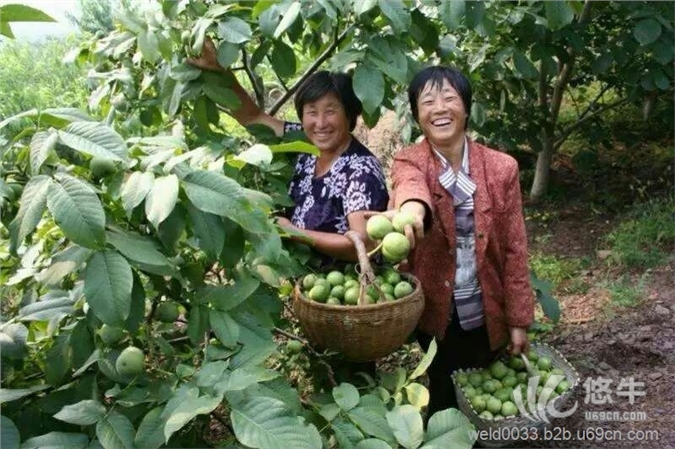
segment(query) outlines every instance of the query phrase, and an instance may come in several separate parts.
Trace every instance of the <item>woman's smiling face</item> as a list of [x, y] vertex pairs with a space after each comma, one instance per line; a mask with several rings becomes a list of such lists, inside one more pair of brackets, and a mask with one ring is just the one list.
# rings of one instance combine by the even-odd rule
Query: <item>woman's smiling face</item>
[[433, 144], [439, 147], [455, 145], [459, 141], [464, 139], [466, 122], [468, 118], [466, 108], [460, 95], [447, 80], [443, 80], [443, 85], [435, 84], [430, 80], [424, 87], [417, 100], [418, 122], [426, 138]]
[[322, 151], [331, 152], [341, 151], [349, 142], [351, 138], [349, 127], [349, 121], [347, 117], [342, 104], [334, 94], [330, 93], [313, 102], [306, 103], [303, 108], [302, 119], [303, 127], [307, 136], [312, 143]]

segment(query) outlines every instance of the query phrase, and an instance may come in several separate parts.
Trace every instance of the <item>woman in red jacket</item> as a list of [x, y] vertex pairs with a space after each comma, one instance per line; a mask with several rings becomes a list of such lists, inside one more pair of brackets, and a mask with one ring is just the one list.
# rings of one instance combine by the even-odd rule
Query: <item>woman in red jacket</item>
[[411, 82], [408, 92], [413, 115], [424, 134], [424, 140], [400, 151], [395, 157], [392, 169], [393, 191], [388, 216], [399, 210], [414, 214], [416, 223], [407, 233], [414, 243], [406, 268], [420, 279], [426, 298], [425, 309], [418, 326], [418, 341], [426, 349], [434, 336], [438, 343], [438, 352], [428, 372], [431, 398], [427, 415], [457, 405], [450, 374], [459, 368], [488, 366], [498, 349], [506, 345], [513, 355], [528, 350], [526, 331], [533, 319], [534, 305], [527, 264], [527, 247], [517, 163], [512, 157], [474, 142], [466, 134], [471, 103], [471, 86], [465, 75], [454, 68], [436, 66], [423, 69]]

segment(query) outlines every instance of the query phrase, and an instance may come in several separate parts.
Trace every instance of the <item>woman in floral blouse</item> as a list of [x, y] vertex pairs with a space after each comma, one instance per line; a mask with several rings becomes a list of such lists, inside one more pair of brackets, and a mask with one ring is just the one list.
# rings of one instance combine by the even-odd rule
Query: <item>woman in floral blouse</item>
[[321, 71], [314, 73], [304, 82], [295, 95], [294, 105], [301, 123], [289, 123], [268, 115], [255, 104], [230, 71], [218, 65], [215, 48], [211, 40], [206, 40], [201, 58], [189, 60], [192, 64], [205, 70], [219, 71], [230, 78], [231, 87], [240, 99], [241, 107], [232, 114], [238, 122], [245, 126], [256, 124], [268, 126], [279, 136], [294, 130], [303, 130], [307, 137], [320, 151], [319, 157], [303, 153], [297, 159], [294, 176], [288, 191], [296, 205], [286, 216], [278, 218], [278, 224], [298, 239], [310, 241], [313, 248], [329, 260], [357, 261], [357, 256], [353, 244], [344, 234], [349, 230], [357, 231], [368, 245], [364, 213], [368, 210], [385, 211], [389, 199], [382, 167], [376, 157], [351, 134], [362, 111], [362, 104], [353, 91], [351, 78], [346, 74]]

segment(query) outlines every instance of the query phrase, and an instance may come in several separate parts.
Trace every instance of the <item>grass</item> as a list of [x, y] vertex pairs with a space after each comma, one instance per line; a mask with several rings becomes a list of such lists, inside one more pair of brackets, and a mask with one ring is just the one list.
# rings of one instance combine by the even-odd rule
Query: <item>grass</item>
[[610, 293], [611, 301], [611, 306], [622, 308], [632, 308], [639, 305], [644, 295], [646, 282], [648, 278], [648, 274], [643, 274], [636, 282], [628, 276], [624, 275], [616, 282], [607, 286]]
[[605, 239], [605, 243], [612, 253], [610, 260], [614, 261], [628, 268], [650, 268], [663, 263], [672, 252], [675, 239], [675, 223], [674, 219], [675, 203], [674, 198], [671, 196], [667, 198], [654, 199], [638, 206], [628, 215], [627, 219], [621, 222], [616, 229], [609, 233]]
[[530, 256], [529, 263], [530, 268], [536, 273], [537, 277], [550, 281], [554, 286], [557, 291], [569, 294], [585, 293], [590, 287], [580, 272], [587, 268], [590, 262], [584, 258], [563, 258], [540, 253], [535, 253]]

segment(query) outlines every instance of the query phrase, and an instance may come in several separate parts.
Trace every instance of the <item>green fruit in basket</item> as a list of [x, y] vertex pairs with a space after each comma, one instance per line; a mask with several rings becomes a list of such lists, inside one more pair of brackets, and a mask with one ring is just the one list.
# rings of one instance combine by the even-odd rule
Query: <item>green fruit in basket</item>
[[354, 287], [358, 287], [359, 285], [358, 281], [354, 280], [346, 280], [344, 284], [345, 289], [348, 289]]
[[397, 272], [393, 270], [389, 270], [391, 271], [386, 272], [384, 276], [387, 282], [388, 283], [392, 285], [397, 285], [398, 283], [402, 281], [402, 279], [401, 275]]
[[553, 374], [564, 376], [566, 376], [565, 375], [564, 371], [558, 368], [554, 368], [550, 370], [550, 373]]
[[551, 359], [547, 357], [540, 357], [537, 362], [537, 367], [541, 370], [545, 370], [547, 371], [551, 369]]
[[490, 372], [494, 378], [500, 380], [506, 376], [508, 369], [504, 363], [500, 361], [497, 361], [490, 366]]
[[500, 380], [494, 379], [493, 380], [496, 390], [498, 390], [502, 388], [504, 388], [504, 386]]
[[352, 264], [346, 264], [343, 271], [344, 271], [345, 276], [354, 276], [355, 272], [355, 266]]
[[542, 394], [544, 387], [540, 385], [536, 387], [536, 396], [538, 397]]
[[330, 295], [330, 290], [328, 285], [320, 284], [311, 288], [308, 295], [309, 299], [319, 302], [325, 303]]
[[387, 301], [395, 301], [396, 299], [392, 294], [386, 293], [385, 292], [385, 297]]
[[359, 296], [359, 292], [360, 290], [358, 286], [354, 287], [353, 287], [346, 289], [344, 296], [344, 303], [347, 305], [356, 305], [358, 304]]
[[385, 259], [394, 262], [398, 262], [406, 258], [410, 250], [410, 243], [408, 239], [405, 235], [397, 233], [389, 233], [384, 238], [382, 242], [382, 252]]
[[507, 373], [505, 377], [515, 377], [516, 373], [515, 369], [509, 368], [507, 369]]
[[344, 276], [341, 272], [337, 271], [332, 271], [327, 275], [326, 279], [332, 286], [343, 285], [344, 283]]
[[527, 372], [520, 372], [516, 374], [516, 378], [519, 384], [526, 384], [528, 381], [529, 376]]
[[493, 420], [494, 418], [493, 414], [487, 410], [484, 410], [484, 411], [480, 413], [479, 417], [484, 420]]
[[467, 399], [470, 399], [476, 396], [477, 396], [477, 393], [475, 389], [471, 386], [468, 386], [463, 389], [464, 395]]
[[358, 280], [356, 276], [352, 274], [345, 273], [344, 278], [344, 284], [347, 284], [347, 282], [357, 282], [358, 284]]
[[480, 396], [476, 396], [470, 399], [470, 401], [473, 408], [477, 413], [480, 413], [486, 410], [486, 405], [487, 407], [486, 401]]
[[546, 371], [542, 371], [540, 372], [539, 383], [541, 386], [545, 385], [551, 375], [551, 373]]
[[518, 379], [514, 376], [507, 376], [501, 381], [504, 386], [505, 387], [509, 387], [513, 388], [514, 387], [518, 384]]
[[374, 300], [376, 300], [380, 299], [380, 295], [378, 290], [376, 286], [374, 285], [368, 285], [367, 289], [366, 290], [366, 295]]
[[525, 366], [523, 360], [519, 357], [514, 356], [510, 358], [509, 362], [509, 366], [513, 369], [519, 371], [525, 370]]
[[557, 386], [556, 388], [556, 392], [560, 394], [562, 394], [568, 390], [570, 386], [569, 387], [569, 382], [566, 380], [562, 380]]
[[474, 390], [476, 390], [476, 394], [479, 395], [484, 395], [485, 393], [483, 389], [481, 388], [483, 387], [479, 387]]
[[302, 285], [305, 290], [309, 290], [314, 286], [316, 281], [319, 278], [314, 274], [309, 274], [304, 277], [302, 281]]
[[385, 283], [386, 282], [384, 278], [383, 277], [378, 275], [379, 276], [376, 276], [373, 282], [375, 285], [379, 286]]
[[405, 225], [413, 225], [415, 218], [412, 214], [405, 212], [399, 212], [393, 217], [392, 222], [393, 228], [396, 232], [403, 233], [405, 232]]
[[380, 304], [388, 302], [388, 301], [385, 296], [385, 298], [378, 299], [376, 302], [376, 304]]
[[503, 420], [504, 418], [504, 416], [498, 413], [499, 414], [494, 414], [493, 419], [495, 421]]
[[375, 240], [382, 240], [385, 236], [393, 231], [393, 227], [392, 223], [386, 216], [382, 215], [376, 215], [367, 220], [366, 229], [368, 235], [370, 239]]
[[530, 350], [526, 355], [529, 360], [533, 362], [536, 362], [538, 359], [538, 354], [532, 350]]
[[337, 285], [331, 289], [330, 296], [336, 298], [340, 300], [344, 298], [345, 291], [346, 291], [345, 287], [341, 285]]
[[506, 401], [502, 403], [501, 414], [505, 417], [510, 417], [518, 415], [518, 409], [514, 403], [510, 401]]
[[405, 281], [400, 281], [394, 288], [394, 296], [398, 299], [402, 298], [409, 295], [413, 293], [414, 290], [412, 286], [409, 282]]
[[494, 414], [502, 412], [501, 411], [502, 405], [502, 401], [494, 397], [490, 397], [487, 402], [487, 410]]
[[330, 284], [325, 278], [321, 277], [317, 277], [317, 278], [315, 281], [314, 286], [320, 285], [324, 285], [329, 287], [330, 289]]
[[335, 305], [340, 305], [342, 304], [340, 300], [340, 299], [333, 297], [329, 297], [327, 301], [326, 300], [326, 304]]
[[480, 373], [476, 372], [473, 372], [469, 374], [469, 383], [475, 388], [481, 386], [483, 382], [483, 377]]
[[513, 389], [508, 387], [504, 387], [504, 388], [498, 390], [494, 392], [493, 396], [503, 402], [510, 400], [512, 396], [513, 390]]
[[394, 291], [395, 289], [393, 285], [386, 283], [384, 283], [379, 286], [382, 291], [386, 294], [394, 295]]
[[466, 373], [460, 372], [454, 378], [455, 382], [461, 387], [463, 387], [467, 385], [469, 381], [468, 379], [468, 375]]
[[546, 387], [543, 387], [539, 393], [538, 391], [538, 396], [542, 396], [547, 397], [550, 399], [554, 399], [553, 398], [558, 395], [556, 393], [554, 397], [554, 393], [555, 393], [554, 389]]
[[495, 392], [497, 389], [493, 380], [489, 379], [485, 381], [484, 381], [481, 388], [484, 391], [491, 394]]

